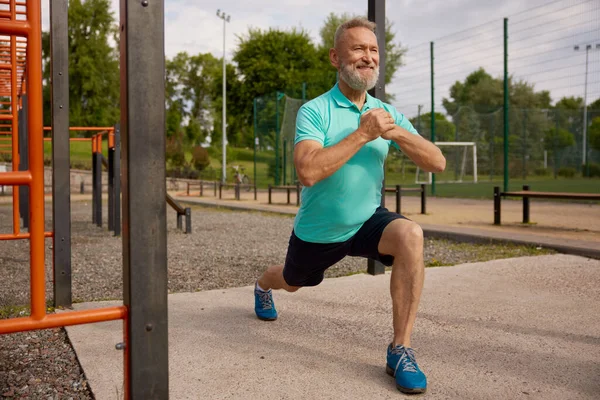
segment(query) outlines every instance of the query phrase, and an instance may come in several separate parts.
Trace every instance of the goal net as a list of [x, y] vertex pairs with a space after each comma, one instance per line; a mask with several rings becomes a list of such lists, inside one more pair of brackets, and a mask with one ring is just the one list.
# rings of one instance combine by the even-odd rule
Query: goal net
[[293, 160], [294, 150], [294, 144], [296, 129], [296, 117], [300, 107], [306, 102], [303, 100], [290, 97], [286, 95], [283, 113], [281, 119], [281, 128], [280, 133], [281, 146], [279, 150], [282, 168], [281, 167], [280, 184], [288, 185], [294, 184], [297, 179], [296, 173]]
[[[444, 172], [436, 174], [436, 183], [453, 183], [468, 182], [477, 183], [478, 179], [477, 172], [477, 146], [475, 142], [435, 142], [446, 158], [446, 167]], [[426, 183], [432, 183], [432, 174], [421, 170], [417, 166], [415, 183], [421, 184]]]

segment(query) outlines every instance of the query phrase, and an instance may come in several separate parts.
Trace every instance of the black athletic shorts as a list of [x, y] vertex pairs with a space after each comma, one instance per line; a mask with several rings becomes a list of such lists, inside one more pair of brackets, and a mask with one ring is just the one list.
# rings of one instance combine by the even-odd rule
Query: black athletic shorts
[[370, 219], [366, 221], [353, 237], [344, 242], [326, 244], [306, 242], [300, 239], [292, 232], [289, 243], [283, 274], [284, 279], [289, 286], [315, 286], [321, 283], [324, 277], [324, 271], [347, 256], [356, 256], [376, 260], [387, 266], [391, 266], [394, 260], [392, 255], [383, 255], [379, 253], [378, 247], [383, 231], [389, 223], [397, 219], [406, 218], [403, 216], [389, 211], [385, 208], [379, 207]]

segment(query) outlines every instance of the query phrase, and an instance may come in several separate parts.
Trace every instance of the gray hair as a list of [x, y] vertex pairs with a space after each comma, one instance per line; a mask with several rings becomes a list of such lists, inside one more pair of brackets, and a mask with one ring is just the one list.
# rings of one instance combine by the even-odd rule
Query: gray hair
[[368, 29], [375, 33], [376, 28], [376, 24], [364, 17], [355, 17], [345, 22], [339, 26], [336, 30], [334, 38], [334, 47], [337, 48], [340, 39], [345, 32], [350, 29], [360, 27]]

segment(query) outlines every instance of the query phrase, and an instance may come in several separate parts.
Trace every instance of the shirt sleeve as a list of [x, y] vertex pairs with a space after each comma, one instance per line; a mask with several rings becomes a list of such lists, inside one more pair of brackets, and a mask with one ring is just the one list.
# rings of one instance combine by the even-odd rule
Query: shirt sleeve
[[295, 144], [296, 144], [304, 140], [312, 140], [316, 141], [322, 145], [324, 145], [325, 139], [325, 134], [323, 128], [322, 120], [319, 114], [313, 109], [309, 107], [303, 106], [299, 110], [296, 119], [296, 125]]
[[[418, 131], [414, 127], [408, 118], [403, 114], [398, 112], [394, 107], [392, 110], [392, 114], [395, 119], [395, 123], [399, 126], [412, 134], [419, 135]], [[399, 146], [394, 142], [390, 139], [390, 145], [394, 147], [399, 150], [400, 150]]]

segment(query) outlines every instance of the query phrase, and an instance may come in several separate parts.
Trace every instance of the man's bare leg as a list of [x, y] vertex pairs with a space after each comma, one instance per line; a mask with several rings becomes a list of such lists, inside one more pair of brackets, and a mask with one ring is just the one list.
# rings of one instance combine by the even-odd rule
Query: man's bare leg
[[380, 253], [394, 255], [390, 284], [390, 288], [393, 306], [393, 328], [394, 332], [393, 345], [403, 345], [407, 348], [411, 347], [411, 337], [424, 282], [423, 239], [423, 232], [419, 225], [411, 221], [403, 219], [397, 219], [390, 223], [383, 232], [378, 248]]
[[301, 288], [294, 286], [289, 286], [285, 281], [283, 277], [283, 266], [281, 265], [269, 267], [261, 276], [257, 281], [260, 288], [267, 292], [270, 289], [276, 290], [283, 289], [289, 292], [294, 292]]

